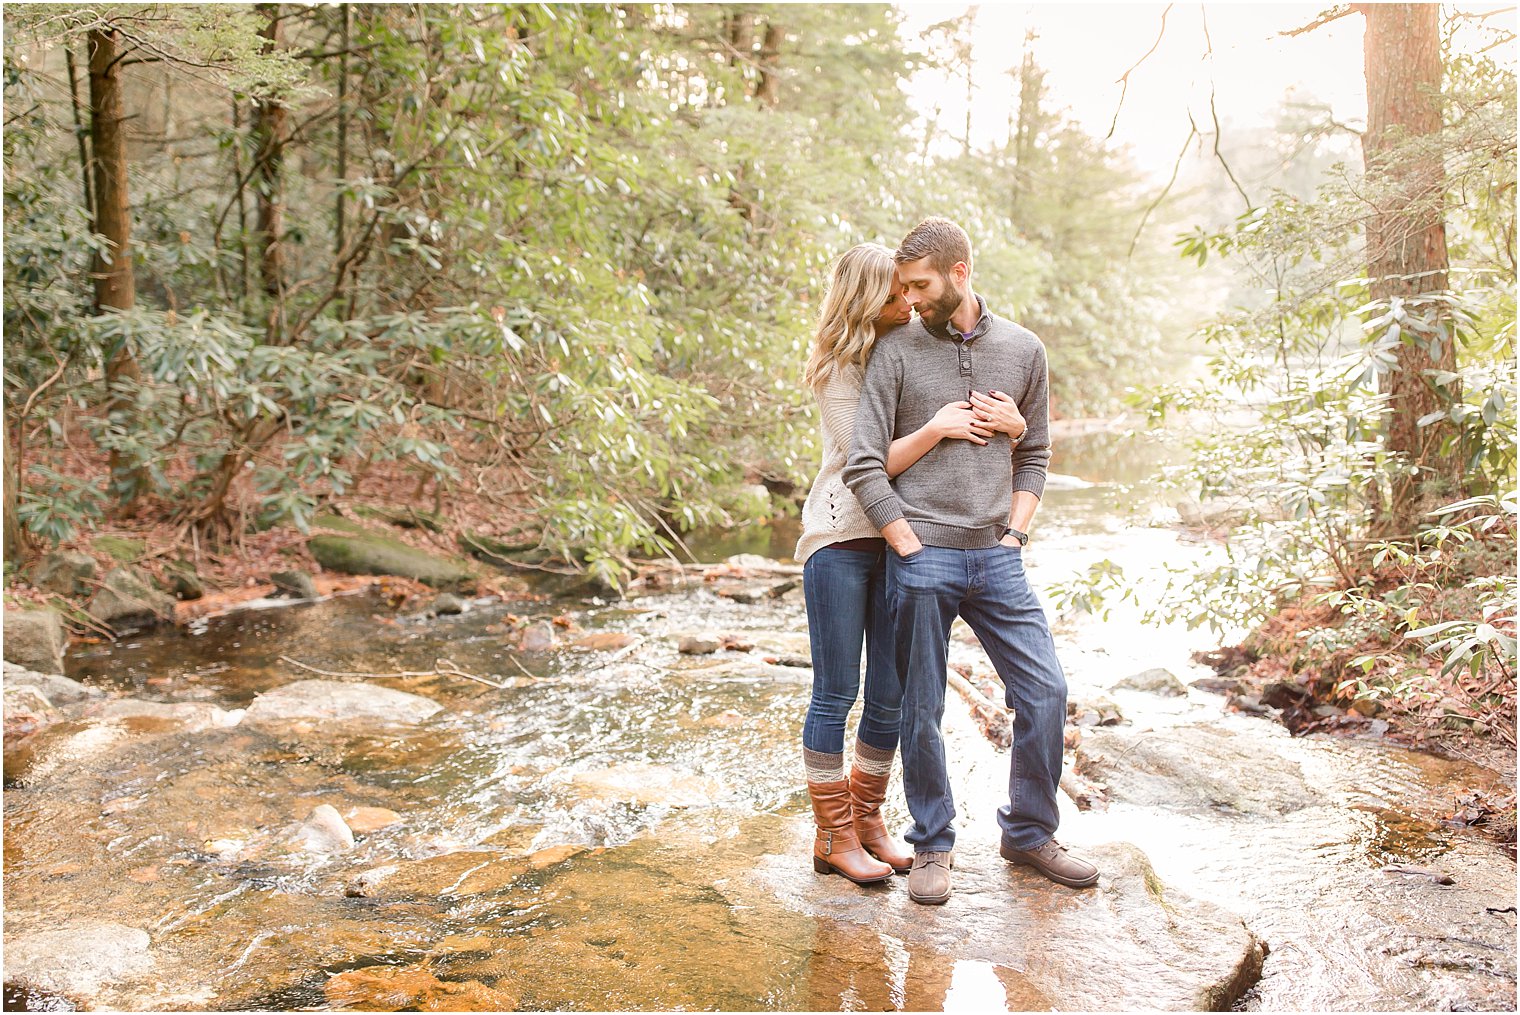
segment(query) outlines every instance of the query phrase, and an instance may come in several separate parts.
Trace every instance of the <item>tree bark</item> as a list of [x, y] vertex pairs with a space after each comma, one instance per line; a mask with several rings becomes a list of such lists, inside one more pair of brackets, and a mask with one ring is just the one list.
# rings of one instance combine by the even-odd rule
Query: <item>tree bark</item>
[[760, 74], [755, 93], [756, 98], [763, 104], [770, 107], [776, 106], [779, 100], [779, 59], [781, 43], [784, 36], [783, 30], [773, 22], [766, 27], [759, 56]]
[[[287, 115], [286, 107], [278, 98], [270, 97], [256, 101], [254, 132], [257, 139], [255, 176], [257, 200], [256, 221], [257, 248], [260, 256], [260, 279], [267, 301], [266, 340], [272, 343], [280, 341], [285, 328], [283, 235], [284, 203], [282, 174]], [[259, 34], [267, 40], [266, 50], [273, 50], [280, 42], [280, 4], [259, 4], [256, 9], [269, 20]]]
[[[1370, 3], [1357, 6], [1365, 16], [1364, 62], [1368, 99], [1368, 125], [1363, 137], [1365, 167], [1377, 203], [1367, 228], [1367, 258], [1373, 300], [1407, 299], [1447, 289], [1448, 257], [1442, 208], [1445, 186], [1441, 149], [1435, 138], [1442, 128], [1439, 8], [1436, 4]], [[1458, 390], [1438, 391], [1426, 372], [1456, 369], [1455, 344], [1449, 332], [1432, 348], [1429, 336], [1405, 329], [1397, 355], [1397, 369], [1384, 378], [1392, 409], [1386, 433], [1386, 448], [1406, 458], [1373, 527], [1384, 536], [1416, 532], [1426, 510], [1460, 494], [1462, 459], [1454, 450], [1442, 455], [1442, 445], [1456, 433], [1448, 418], [1423, 427], [1417, 424], [1423, 416], [1446, 408]], [[1420, 309], [1433, 324], [1447, 319], [1438, 303]]]
[[[101, 28], [88, 32], [94, 208], [93, 231], [108, 240], [111, 249], [94, 257], [95, 312], [129, 311], [135, 308], [135, 281], [131, 245], [131, 227], [122, 89], [120, 76], [122, 49], [118, 32]], [[108, 415], [130, 411], [130, 404], [115, 391], [119, 382], [140, 380], [140, 372], [131, 343], [125, 340], [107, 358], [106, 372], [107, 394], [104, 407]], [[128, 508], [140, 492], [144, 475], [141, 469], [129, 469], [119, 453], [112, 450], [109, 461], [113, 483]]]

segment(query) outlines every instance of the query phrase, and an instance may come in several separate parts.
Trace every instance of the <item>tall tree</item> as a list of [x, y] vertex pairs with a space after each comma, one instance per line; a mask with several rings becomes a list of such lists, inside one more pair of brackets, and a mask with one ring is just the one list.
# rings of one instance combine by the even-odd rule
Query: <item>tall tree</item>
[[[130, 311], [136, 306], [136, 289], [131, 246], [131, 229], [121, 73], [123, 49], [119, 31], [105, 26], [88, 32], [91, 121], [91, 145], [94, 174], [94, 231], [110, 244], [97, 255], [93, 271], [96, 311]], [[125, 337], [107, 360], [106, 380], [110, 393], [104, 406], [108, 414], [126, 411], [127, 405], [115, 387], [121, 382], [135, 382], [141, 377], [132, 346]], [[132, 500], [141, 482], [141, 470], [127, 469], [119, 452], [113, 450], [109, 458], [113, 483]]]
[[[1370, 3], [1356, 6], [1365, 17], [1364, 62], [1368, 101], [1368, 124], [1363, 139], [1364, 157], [1375, 205], [1367, 226], [1367, 260], [1373, 300], [1410, 300], [1447, 289], [1448, 256], [1443, 211], [1445, 178], [1442, 149], [1436, 138], [1442, 128], [1439, 8], [1436, 4]], [[1462, 473], [1461, 456], [1441, 451], [1455, 430], [1442, 413], [1461, 392], [1439, 389], [1432, 379], [1435, 370], [1456, 374], [1456, 347], [1449, 332], [1436, 326], [1444, 319], [1439, 301], [1421, 306], [1424, 325], [1402, 328], [1396, 368], [1385, 378], [1392, 409], [1386, 436], [1387, 449], [1406, 457], [1408, 466], [1398, 472], [1376, 528], [1386, 536], [1414, 532], [1430, 501], [1455, 495]]]
[[[266, 299], [266, 337], [271, 342], [279, 342], [285, 334], [284, 309], [284, 265], [283, 242], [285, 205], [282, 180], [287, 112], [282, 96], [271, 94], [256, 101], [254, 131], [256, 139], [255, 172], [257, 203], [257, 223], [256, 230], [261, 282]], [[271, 52], [279, 48], [280, 40], [280, 4], [261, 4], [256, 8], [267, 20], [260, 33]]]

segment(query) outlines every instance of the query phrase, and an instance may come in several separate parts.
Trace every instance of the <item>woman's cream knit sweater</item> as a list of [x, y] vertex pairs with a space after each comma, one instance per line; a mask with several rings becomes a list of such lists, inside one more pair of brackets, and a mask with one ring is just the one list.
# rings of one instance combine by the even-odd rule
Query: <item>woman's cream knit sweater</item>
[[800, 562], [805, 562], [817, 549], [835, 542], [879, 536], [879, 532], [866, 517], [856, 498], [842, 481], [842, 471], [849, 455], [864, 371], [856, 364], [833, 368], [818, 394], [823, 438], [822, 464], [803, 507], [802, 516], [803, 529], [794, 556]]

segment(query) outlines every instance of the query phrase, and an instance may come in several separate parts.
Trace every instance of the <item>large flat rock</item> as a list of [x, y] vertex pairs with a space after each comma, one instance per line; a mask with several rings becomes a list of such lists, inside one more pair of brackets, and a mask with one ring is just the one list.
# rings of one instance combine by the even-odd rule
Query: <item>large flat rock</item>
[[328, 720], [364, 723], [413, 724], [422, 722], [441, 710], [442, 706], [425, 697], [372, 684], [327, 680], [302, 680], [280, 686], [257, 696], [246, 712], [244, 722], [256, 725], [298, 720]]
[[957, 849], [951, 900], [942, 906], [925, 907], [909, 901], [904, 878], [896, 878], [884, 888], [864, 889], [841, 878], [816, 876], [804, 854], [766, 857], [756, 876], [794, 910], [820, 919], [857, 925], [897, 940], [908, 950], [933, 949], [957, 964], [984, 963], [995, 970], [1012, 1010], [1226, 1010], [1258, 976], [1266, 949], [1237, 916], [1168, 888], [1155, 874], [1144, 854], [1131, 844], [1117, 843], [1082, 851], [1103, 871], [1098, 886], [1081, 891], [1070, 890], [1002, 861], [991, 844]]

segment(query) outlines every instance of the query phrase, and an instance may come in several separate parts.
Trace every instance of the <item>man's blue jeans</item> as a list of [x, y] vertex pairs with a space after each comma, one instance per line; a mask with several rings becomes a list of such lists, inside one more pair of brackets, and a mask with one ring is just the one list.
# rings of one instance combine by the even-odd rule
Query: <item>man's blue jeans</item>
[[861, 690], [860, 660], [864, 642], [867, 657], [864, 701], [857, 739], [872, 747], [890, 752], [898, 747], [902, 686], [895, 663], [894, 640], [886, 603], [885, 557], [895, 556], [887, 549], [870, 552], [826, 546], [815, 551], [804, 564], [804, 589], [814, 674], [811, 700], [803, 730], [803, 746], [808, 750], [828, 754], [842, 754], [847, 718]]
[[1008, 803], [996, 814], [1004, 842], [1016, 849], [1036, 849], [1053, 836], [1058, 823], [1056, 795], [1061, 772], [1067, 687], [1044, 612], [1024, 573], [1021, 550], [1000, 545], [988, 549], [966, 550], [929, 546], [904, 558], [887, 551], [887, 585], [896, 631], [897, 662], [904, 679], [901, 746], [906, 797], [915, 824], [906, 837], [917, 852], [949, 851], [955, 842], [954, 807], [940, 728], [944, 709], [950, 627], [957, 613], [965, 619], [982, 644], [1004, 684], [1008, 706], [1015, 711]]

